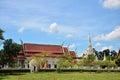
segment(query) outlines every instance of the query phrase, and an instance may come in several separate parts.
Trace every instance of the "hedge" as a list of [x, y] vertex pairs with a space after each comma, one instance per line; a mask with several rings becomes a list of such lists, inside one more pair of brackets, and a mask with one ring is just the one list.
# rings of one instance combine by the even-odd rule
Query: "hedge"
[[[38, 69], [38, 72], [56, 72], [54, 71], [61, 72], [120, 72], [120, 70], [114, 69], [116, 70], [108, 69], [58, 69], [60, 70], [56, 69]], [[9, 74], [22, 73], [29, 73], [30, 71], [30, 69], [0, 69], [0, 73]]]
[[0, 73], [2, 73], [9, 74], [7, 73], [11, 74], [18, 73], [23, 73], [30, 72], [30, 70], [28, 69], [0, 69]]

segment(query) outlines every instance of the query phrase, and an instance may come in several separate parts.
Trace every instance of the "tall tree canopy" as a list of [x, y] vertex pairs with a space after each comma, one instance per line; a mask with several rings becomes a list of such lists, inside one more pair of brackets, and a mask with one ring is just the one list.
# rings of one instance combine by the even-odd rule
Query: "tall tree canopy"
[[111, 50], [111, 51], [108, 49], [106, 49], [102, 51], [96, 51], [95, 49], [95, 54], [96, 54], [99, 60], [103, 60], [104, 56], [104, 53], [107, 58], [107, 60], [114, 60], [117, 55], [117, 52], [115, 50]]
[[13, 39], [8, 39], [4, 41], [3, 44], [3, 49], [1, 57], [1, 61], [2, 60], [4, 64], [9, 63], [9, 64], [13, 62], [14, 61], [14, 57], [18, 57], [17, 56], [22, 47], [21, 46], [21, 45], [16, 43], [11, 40]]
[[119, 67], [120, 65], [120, 58], [118, 58], [115, 62]]
[[1, 28], [0, 31], [0, 39], [3, 40], [4, 40], [3, 34], [4, 32]]
[[117, 53], [114, 49], [113, 51], [112, 49], [111, 53], [110, 57], [111, 55], [111, 60], [114, 60], [117, 55]]
[[103, 49], [103, 53], [107, 56], [111, 55], [110, 54], [110, 50], [109, 49], [105, 49], [104, 51]]

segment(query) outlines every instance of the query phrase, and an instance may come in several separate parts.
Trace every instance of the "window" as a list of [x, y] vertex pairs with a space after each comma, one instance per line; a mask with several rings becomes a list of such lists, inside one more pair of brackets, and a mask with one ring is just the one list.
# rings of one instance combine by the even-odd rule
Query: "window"
[[48, 68], [51, 68], [51, 64], [48, 64]]
[[54, 64], [54, 68], [57, 68], [57, 64]]

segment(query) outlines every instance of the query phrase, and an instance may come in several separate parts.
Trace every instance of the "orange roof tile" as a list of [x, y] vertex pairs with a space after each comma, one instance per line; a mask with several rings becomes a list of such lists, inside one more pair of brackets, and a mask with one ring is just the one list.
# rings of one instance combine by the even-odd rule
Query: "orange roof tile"
[[[58, 57], [63, 55], [63, 53], [68, 54], [72, 54], [70, 55], [75, 56], [75, 52], [73, 51], [68, 52], [70, 51], [66, 48], [68, 47], [63, 47], [60, 45], [51, 45], [39, 44], [25, 43], [24, 46], [24, 48], [26, 56], [39, 56], [40, 53], [45, 52], [51, 53], [49, 55], [49, 56], [54, 57]], [[17, 57], [24, 57], [23, 51], [22, 49], [19, 53], [19, 56]], [[38, 55], [36, 55], [37, 53]]]
[[49, 45], [41, 44], [37, 44], [25, 43], [24, 45], [26, 53], [27, 52], [45, 52], [58, 53], [63, 53], [62, 50], [62, 46], [56, 45]]

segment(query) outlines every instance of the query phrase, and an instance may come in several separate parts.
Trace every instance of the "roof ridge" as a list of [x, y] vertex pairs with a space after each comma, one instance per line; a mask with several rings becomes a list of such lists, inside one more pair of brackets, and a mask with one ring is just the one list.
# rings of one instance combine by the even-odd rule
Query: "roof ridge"
[[36, 45], [40, 45], [51, 46], [58, 46], [62, 47], [62, 45], [57, 45], [53, 44], [55, 45], [51, 44], [43, 44], [31, 43], [23, 43], [26, 44]]

